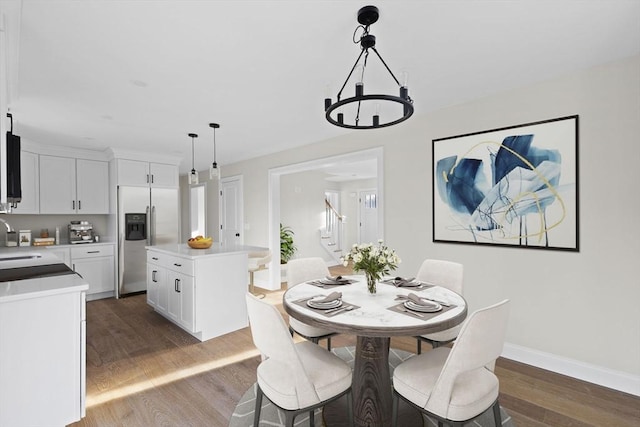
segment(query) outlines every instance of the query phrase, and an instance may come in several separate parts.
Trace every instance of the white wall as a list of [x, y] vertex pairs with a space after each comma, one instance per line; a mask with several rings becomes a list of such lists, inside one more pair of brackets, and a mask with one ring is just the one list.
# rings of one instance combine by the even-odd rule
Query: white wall
[[[636, 268], [640, 255], [640, 229], [637, 222], [640, 205], [638, 166], [640, 162], [640, 56], [438, 111], [420, 114], [420, 99], [415, 99], [417, 114], [403, 124], [370, 132], [358, 132], [305, 147], [226, 166], [225, 175], [244, 174], [246, 220], [252, 224], [244, 242], [263, 246], [268, 243], [268, 169], [318, 158], [380, 146], [384, 146], [385, 240], [404, 259], [399, 274], [412, 275], [425, 257], [446, 258], [465, 264], [465, 295], [472, 310], [509, 297], [513, 303], [506, 341], [532, 350], [631, 375], [636, 381], [640, 373], [640, 279]], [[580, 114], [579, 171], [581, 249], [579, 253], [431, 243], [431, 139], [566, 116]], [[411, 209], [390, 209], [395, 206], [411, 206]]]

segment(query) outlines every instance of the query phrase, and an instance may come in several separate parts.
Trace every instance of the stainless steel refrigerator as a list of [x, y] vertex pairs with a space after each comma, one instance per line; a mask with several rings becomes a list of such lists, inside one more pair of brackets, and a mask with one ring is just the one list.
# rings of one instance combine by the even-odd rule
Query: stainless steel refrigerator
[[179, 244], [179, 189], [133, 187], [119, 186], [118, 191], [118, 288], [117, 297], [128, 295], [127, 294], [138, 293], [146, 290], [146, 253], [145, 246], [165, 244]]

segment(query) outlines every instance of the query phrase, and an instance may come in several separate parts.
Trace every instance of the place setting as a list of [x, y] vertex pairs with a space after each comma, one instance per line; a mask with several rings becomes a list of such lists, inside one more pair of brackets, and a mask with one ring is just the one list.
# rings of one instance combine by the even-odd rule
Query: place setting
[[396, 277], [389, 278], [379, 281], [382, 283], [392, 285], [396, 287], [413, 288], [420, 290], [433, 286], [424, 282], [418, 281], [413, 277], [411, 278], [403, 278], [398, 276]]
[[310, 308], [317, 312], [326, 316], [331, 317], [341, 313], [356, 309], [361, 307], [343, 301], [341, 292], [334, 291], [327, 295], [318, 295], [301, 299], [294, 302], [301, 307]]
[[426, 297], [420, 296], [414, 293], [410, 293], [407, 295], [400, 294], [394, 299], [401, 302], [389, 308], [389, 310], [405, 314], [414, 317], [426, 320], [445, 312], [455, 307], [455, 306], [445, 301], [435, 300]]
[[322, 288], [332, 288], [338, 286], [348, 285], [356, 282], [355, 280], [349, 279], [339, 275], [337, 276], [326, 276], [324, 279], [314, 280], [306, 282], [308, 284]]

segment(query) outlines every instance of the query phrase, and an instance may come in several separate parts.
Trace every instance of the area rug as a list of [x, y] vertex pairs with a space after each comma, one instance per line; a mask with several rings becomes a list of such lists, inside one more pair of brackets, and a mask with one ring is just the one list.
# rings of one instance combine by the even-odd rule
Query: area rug
[[[253, 427], [254, 417], [255, 393], [256, 386], [255, 384], [247, 390], [238, 403], [230, 419], [229, 427]], [[260, 426], [278, 427], [284, 425], [284, 416], [264, 395], [260, 419]], [[490, 409], [480, 416], [464, 425], [471, 427], [494, 427], [494, 420], [492, 410]], [[398, 364], [415, 354], [395, 349], [390, 349], [389, 362], [391, 373]], [[339, 347], [331, 351], [348, 363], [353, 370], [355, 351], [355, 347]], [[502, 425], [508, 427], [515, 427], [512, 419], [505, 410], [501, 407]], [[308, 415], [300, 414], [295, 421], [295, 426], [306, 427], [310, 426]], [[323, 426], [322, 409], [316, 409], [315, 414], [315, 426]], [[428, 427], [437, 426], [437, 422], [427, 416], [423, 416], [422, 427]], [[415, 427], [413, 426], [402, 426], [406, 427]]]

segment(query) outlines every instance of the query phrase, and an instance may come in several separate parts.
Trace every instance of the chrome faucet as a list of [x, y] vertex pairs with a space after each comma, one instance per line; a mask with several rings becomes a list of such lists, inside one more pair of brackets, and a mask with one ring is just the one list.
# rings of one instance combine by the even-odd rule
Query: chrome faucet
[[5, 226], [7, 230], [7, 232], [14, 232], [15, 230], [13, 228], [4, 218], [0, 217], [0, 222], [2, 222]]

